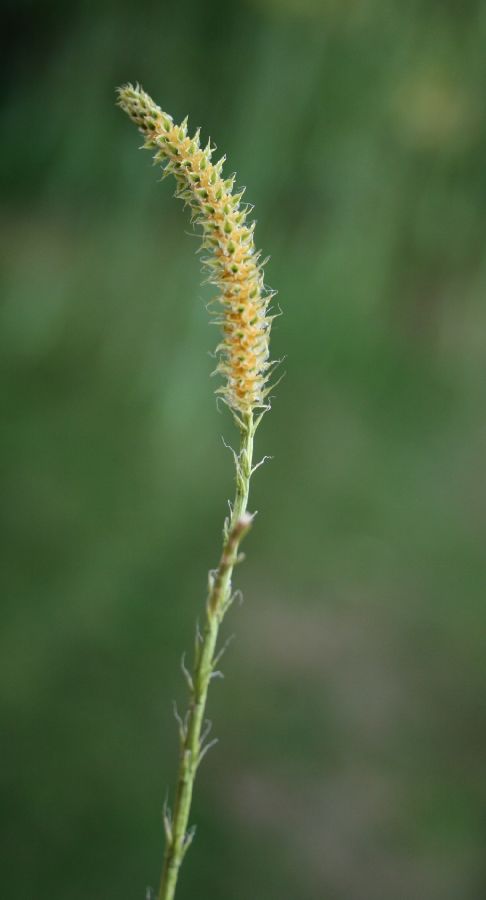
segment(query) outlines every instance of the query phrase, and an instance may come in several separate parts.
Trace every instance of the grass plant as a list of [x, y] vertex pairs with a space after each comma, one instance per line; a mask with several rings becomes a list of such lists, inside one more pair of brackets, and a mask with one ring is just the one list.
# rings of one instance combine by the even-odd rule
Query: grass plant
[[205, 716], [210, 681], [219, 675], [218, 664], [225, 647], [217, 647], [221, 624], [235, 597], [232, 584], [234, 566], [241, 560], [240, 546], [254, 519], [248, 511], [250, 480], [258, 464], [252, 462], [255, 432], [269, 406], [270, 377], [275, 365], [269, 356], [269, 336], [273, 316], [270, 305], [274, 293], [265, 287], [263, 270], [265, 263], [254, 244], [254, 223], [248, 219], [252, 208], [242, 202], [244, 190], [235, 190], [235, 176], [225, 177], [223, 171], [225, 156], [213, 164], [211, 143], [201, 147], [199, 129], [192, 138], [188, 133], [187, 119], [179, 125], [159, 108], [142, 88], [128, 84], [118, 90], [118, 103], [137, 126], [144, 138], [143, 147], [153, 152], [155, 162], [163, 166], [164, 176], [173, 175], [177, 183], [176, 195], [190, 208], [192, 222], [202, 233], [203, 266], [209, 282], [217, 288], [217, 294], [211, 304], [212, 320], [221, 328], [221, 339], [217, 347], [218, 362], [215, 373], [224, 379], [215, 391], [230, 410], [239, 432], [239, 448], [233, 452], [235, 467], [235, 496], [223, 529], [223, 545], [218, 565], [209, 574], [203, 629], [196, 628], [194, 660], [190, 671], [182, 661], [182, 669], [189, 689], [189, 705], [183, 718], [176, 711], [180, 740], [180, 759], [173, 809], [164, 806], [165, 851], [158, 897], [162, 900], [171, 900], [175, 897], [180, 867], [195, 834], [189, 823], [195, 778], [202, 759], [214, 742], [209, 738], [210, 724]]

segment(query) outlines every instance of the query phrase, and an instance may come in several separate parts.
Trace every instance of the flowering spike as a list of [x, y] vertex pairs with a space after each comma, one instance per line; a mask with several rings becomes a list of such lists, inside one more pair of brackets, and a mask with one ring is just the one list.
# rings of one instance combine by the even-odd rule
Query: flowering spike
[[118, 104], [129, 116], [144, 136], [146, 148], [156, 148], [155, 161], [165, 166], [163, 175], [174, 174], [178, 183], [177, 196], [190, 206], [193, 219], [203, 230], [202, 246], [211, 252], [211, 257], [204, 260], [204, 266], [211, 271], [210, 281], [218, 288], [217, 303], [220, 309], [213, 319], [221, 324], [223, 338], [218, 347], [219, 362], [216, 371], [224, 377], [224, 383], [217, 391], [236, 415], [248, 415], [256, 408], [264, 407], [271, 367], [269, 363], [269, 335], [272, 317], [267, 314], [272, 293], [264, 287], [263, 268], [267, 260], [261, 261], [253, 240], [254, 223], [244, 224], [251, 209], [249, 205], [239, 208], [244, 190], [233, 193], [235, 175], [224, 180], [222, 173], [225, 157], [214, 164], [210, 161], [213, 150], [209, 141], [203, 151], [199, 142], [199, 128], [191, 139], [187, 134], [187, 118], [180, 125], [175, 124], [171, 116], [161, 110], [141, 87], [128, 84], [118, 90]]

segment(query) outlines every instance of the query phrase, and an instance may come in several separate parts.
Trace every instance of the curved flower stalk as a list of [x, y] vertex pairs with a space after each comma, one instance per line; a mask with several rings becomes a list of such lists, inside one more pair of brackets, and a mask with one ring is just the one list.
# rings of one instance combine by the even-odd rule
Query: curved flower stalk
[[220, 625], [233, 600], [232, 579], [234, 566], [240, 560], [239, 545], [253, 522], [247, 508], [251, 475], [257, 467], [253, 465], [253, 444], [256, 428], [268, 407], [269, 379], [274, 364], [269, 361], [269, 335], [272, 319], [268, 306], [274, 293], [264, 288], [263, 262], [254, 245], [254, 224], [247, 221], [251, 207], [242, 203], [243, 191], [234, 192], [234, 176], [225, 179], [222, 173], [225, 157], [213, 164], [211, 143], [201, 149], [198, 130], [193, 137], [188, 136], [187, 119], [176, 125], [171, 116], [161, 110], [139, 86], [126, 85], [118, 90], [118, 103], [144, 135], [144, 147], [154, 151], [154, 160], [163, 166], [165, 175], [173, 174], [177, 182], [176, 195], [191, 208], [193, 222], [202, 229], [202, 246], [209, 254], [202, 260], [209, 281], [218, 288], [213, 319], [221, 326], [222, 338], [217, 348], [218, 363], [215, 371], [225, 379], [217, 392], [229, 407], [240, 430], [240, 452], [233, 451], [236, 470], [236, 492], [223, 532], [223, 547], [218, 567], [210, 573], [203, 632], [197, 631], [192, 672], [181, 662], [189, 691], [189, 706], [183, 719], [176, 711], [180, 738], [180, 763], [173, 812], [165, 805], [164, 812], [166, 844], [158, 900], [173, 900], [181, 864], [195, 831], [188, 826], [194, 783], [199, 764], [214, 741], [208, 741], [209, 727], [205, 714], [209, 684], [218, 674], [217, 666], [223, 651], [216, 650]]
[[202, 247], [211, 254], [202, 260], [209, 279], [218, 289], [219, 310], [213, 319], [222, 327], [222, 341], [218, 346], [219, 362], [216, 370], [226, 381], [217, 391], [237, 415], [245, 415], [264, 404], [269, 389], [267, 384], [272, 365], [269, 361], [269, 332], [271, 320], [268, 309], [273, 293], [264, 288], [263, 267], [268, 260], [261, 260], [254, 244], [254, 223], [246, 222], [251, 207], [242, 203], [244, 189], [234, 193], [234, 175], [226, 180], [222, 174], [225, 156], [213, 165], [211, 160], [213, 152], [209, 142], [203, 150], [200, 145], [199, 130], [190, 138], [187, 132], [187, 119], [180, 125], [175, 124], [170, 116], [162, 111], [141, 88], [128, 85], [119, 89], [119, 104], [139, 128], [145, 139], [144, 148], [157, 150], [153, 158], [163, 166], [165, 175], [174, 174], [178, 185], [176, 195], [192, 209], [192, 220], [203, 230]]

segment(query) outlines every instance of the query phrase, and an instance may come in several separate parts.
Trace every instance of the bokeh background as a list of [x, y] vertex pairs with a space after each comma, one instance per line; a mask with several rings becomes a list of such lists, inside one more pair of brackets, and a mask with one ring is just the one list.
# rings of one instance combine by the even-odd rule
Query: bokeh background
[[232, 461], [220, 438], [236, 440], [230, 416], [216, 409], [210, 374], [216, 334], [208, 325], [193, 236], [168, 181], [160, 185], [133, 127], [114, 105], [114, 87], [138, 79], [169, 112], [212, 136], [256, 206], [258, 244], [273, 257], [266, 271], [284, 314], [274, 325], [273, 351], [287, 372], [258, 438], [258, 452], [275, 456], [255, 477], [251, 508], [260, 510], [237, 580], [246, 602], [232, 612], [225, 633], [237, 633], [209, 705], [219, 743], [202, 767], [192, 816], [199, 829], [181, 876], [179, 900], [481, 900], [486, 894], [484, 765], [486, 445], [486, 5], [476, 0], [248, 0], [244, 2], [9, 2], [5, 4], [7, 38], [2, 59], [2, 300], [1, 315], [2, 623], [0, 640], [2, 721], [2, 896], [23, 900], [133, 900], [157, 884], [162, 850], [161, 808], [166, 788], [174, 783], [177, 747], [171, 700], [185, 703], [179, 656], [192, 648], [194, 620], [204, 601], [207, 569], [216, 562], [227, 498], [232, 494]]

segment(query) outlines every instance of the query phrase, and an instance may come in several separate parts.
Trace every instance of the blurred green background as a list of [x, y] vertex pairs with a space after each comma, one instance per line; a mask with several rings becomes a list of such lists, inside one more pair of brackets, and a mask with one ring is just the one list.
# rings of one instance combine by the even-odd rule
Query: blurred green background
[[18, 900], [134, 900], [158, 882], [162, 848], [161, 809], [165, 790], [174, 783], [177, 747], [171, 700], [185, 701], [178, 659], [192, 644], [194, 621], [204, 601], [207, 569], [217, 561], [226, 500], [232, 493], [232, 461], [220, 438], [236, 440], [230, 416], [216, 410], [209, 353], [215, 346], [188, 221], [167, 180], [161, 186], [134, 128], [114, 105], [115, 85], [137, 79], [168, 112], [211, 135], [257, 209], [257, 244], [272, 257], [266, 273], [285, 314], [274, 325], [273, 350], [287, 373], [258, 437], [258, 452], [275, 456], [255, 477], [251, 508], [260, 511], [236, 579], [246, 602], [232, 612], [225, 631], [237, 635], [224, 661], [225, 681], [214, 685], [209, 708], [220, 743], [204, 761], [192, 813], [198, 835], [184, 866], [177, 900], [481, 900], [486, 894], [484, 716], [486, 365], [486, 5], [478, 0], [249, 0], [245, 2], [11, 2], [6, 2], [2, 129], [1, 412], [3, 604], [0, 653], [2, 721], [2, 897]]

